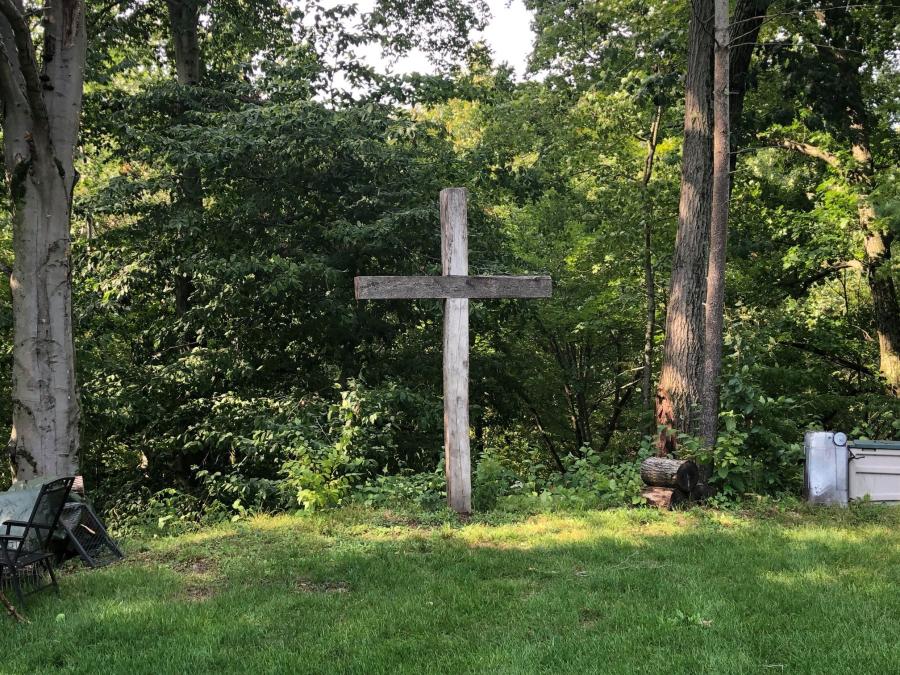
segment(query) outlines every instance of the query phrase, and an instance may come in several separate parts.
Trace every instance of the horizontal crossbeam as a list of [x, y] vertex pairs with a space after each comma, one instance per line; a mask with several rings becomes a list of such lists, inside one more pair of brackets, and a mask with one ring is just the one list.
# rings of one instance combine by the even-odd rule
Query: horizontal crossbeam
[[355, 278], [355, 293], [357, 299], [383, 299], [466, 298], [470, 299], [531, 298], [549, 298], [552, 293], [552, 282], [550, 276], [360, 276]]

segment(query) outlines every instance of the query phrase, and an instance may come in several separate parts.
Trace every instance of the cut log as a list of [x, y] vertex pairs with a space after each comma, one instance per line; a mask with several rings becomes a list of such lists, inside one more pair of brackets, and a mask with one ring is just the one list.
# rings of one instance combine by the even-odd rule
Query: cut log
[[689, 493], [697, 484], [699, 477], [699, 471], [696, 463], [691, 460], [683, 460], [655, 457], [650, 457], [642, 462], [640, 471], [642, 480], [649, 486], [677, 488], [684, 492]]
[[676, 488], [652, 487], [645, 487], [641, 492], [648, 505], [655, 506], [662, 509], [673, 509], [680, 505], [688, 503], [689, 498], [688, 494]]

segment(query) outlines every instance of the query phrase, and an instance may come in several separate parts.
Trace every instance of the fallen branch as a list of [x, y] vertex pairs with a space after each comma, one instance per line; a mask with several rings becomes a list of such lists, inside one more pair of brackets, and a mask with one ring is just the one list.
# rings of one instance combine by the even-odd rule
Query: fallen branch
[[2, 591], [0, 591], [0, 601], [6, 609], [10, 616], [19, 623], [31, 623], [23, 615], [18, 612]]

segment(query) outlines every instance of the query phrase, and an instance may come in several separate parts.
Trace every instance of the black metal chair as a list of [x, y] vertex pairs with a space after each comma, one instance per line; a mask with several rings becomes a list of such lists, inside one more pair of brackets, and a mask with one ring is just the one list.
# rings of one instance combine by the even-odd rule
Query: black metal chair
[[[13, 589], [20, 603], [24, 602], [25, 594], [22, 587], [23, 578], [33, 582], [29, 594], [52, 586], [58, 594], [58, 586], [53, 569], [51, 542], [73, 483], [74, 476], [55, 480], [43, 485], [38, 495], [30, 517], [28, 521], [16, 521], [10, 520], [3, 523], [6, 532], [0, 535], [0, 582], [4, 575], [8, 575]], [[40, 577], [41, 567], [48, 573], [50, 582], [40, 586]], [[12, 534], [13, 528], [21, 531], [17, 534]]]
[[100, 567], [122, 559], [124, 555], [116, 543], [108, 534], [103, 524], [93, 510], [87, 503], [77, 502], [69, 502], [65, 506], [60, 520], [60, 524], [68, 535], [67, 550], [63, 552], [65, 557], [73, 548], [85, 565], [91, 568]]

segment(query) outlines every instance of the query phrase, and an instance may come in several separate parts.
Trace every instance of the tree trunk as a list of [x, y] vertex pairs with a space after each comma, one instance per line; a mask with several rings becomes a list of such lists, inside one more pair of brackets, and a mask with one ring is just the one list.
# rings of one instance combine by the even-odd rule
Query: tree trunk
[[648, 486], [677, 488], [685, 492], [689, 492], [696, 486], [699, 479], [699, 468], [693, 460], [680, 460], [657, 457], [650, 457], [643, 461], [640, 468], [641, 479]]
[[202, 72], [202, 60], [199, 42], [199, 0], [167, 0], [169, 18], [175, 61], [177, 80], [182, 86], [195, 86], [200, 84]]
[[[169, 19], [177, 81], [182, 87], [195, 87], [200, 85], [203, 72], [202, 54], [199, 37], [199, 0], [167, 0]], [[180, 172], [176, 203], [188, 212], [190, 220], [203, 212], [203, 189], [199, 167], [189, 162]], [[179, 265], [174, 274], [175, 311], [177, 316], [182, 317], [190, 309], [190, 297], [194, 290], [192, 275]], [[179, 233], [175, 256], [180, 257], [190, 251], [189, 236]], [[177, 106], [174, 123], [181, 123], [184, 115], [184, 106]], [[186, 335], [185, 343], [194, 342], [194, 335]]]
[[718, 427], [719, 397], [719, 378], [721, 366], [724, 324], [724, 299], [728, 224], [730, 155], [729, 118], [729, 53], [728, 0], [715, 0], [714, 92], [713, 179], [709, 258], [707, 272], [701, 425], [701, 436], [705, 445], [710, 448], [715, 447]]
[[872, 298], [875, 321], [879, 344], [879, 369], [889, 392], [895, 396], [900, 397], [900, 308], [891, 269], [891, 247], [893, 236], [889, 231], [882, 231], [874, 221], [874, 213], [867, 195], [859, 194], [858, 201], [859, 225], [864, 234], [865, 262], [866, 275]]
[[655, 274], [652, 257], [652, 237], [653, 223], [651, 203], [647, 193], [652, 174], [662, 115], [663, 106], [657, 106], [654, 115], [647, 144], [647, 151], [642, 179], [642, 194], [644, 198], [644, 248], [643, 255], [646, 301], [646, 311], [641, 388], [643, 408], [649, 413], [653, 413], [654, 405], [652, 394], [652, 374], [654, 343], [656, 328], [656, 301]]
[[656, 422], [664, 428], [658, 439], [658, 453], [662, 455], [676, 450], [675, 438], [668, 430], [692, 433], [696, 431], [696, 411], [699, 406], [702, 377], [703, 333], [706, 261], [710, 218], [710, 198], [712, 177], [711, 114], [711, 79], [713, 42], [711, 28], [713, 13], [712, 0], [693, 0], [689, 36], [681, 190], [678, 228], [673, 259], [666, 322], [666, 333], [662, 365], [656, 399]]
[[12, 206], [14, 263], [10, 280], [14, 323], [12, 386], [13, 419], [8, 451], [16, 479], [78, 474], [80, 408], [76, 389], [71, 292], [70, 218], [72, 193], [76, 179], [73, 155], [80, 118], [86, 45], [82, 0], [61, 0], [44, 6], [42, 68], [39, 75], [30, 27], [22, 12], [22, 5], [12, 0], [0, 0], [0, 39], [5, 57], [0, 64], [0, 90], [2, 94], [4, 155]]
[[13, 425], [9, 449], [17, 480], [26, 480], [39, 476], [75, 475], [78, 471], [79, 427], [80, 412], [76, 390], [72, 322], [68, 191], [56, 167], [42, 159], [34, 162], [20, 182], [12, 188], [20, 193], [13, 206], [13, 241], [15, 256], [11, 281], [14, 323], [13, 393]]
[[889, 228], [877, 222], [869, 196], [875, 174], [875, 164], [872, 156], [869, 131], [870, 121], [863, 94], [859, 73], [862, 66], [862, 54], [857, 43], [859, 26], [849, 18], [844, 22], [837, 21], [830, 13], [826, 13], [825, 28], [831, 39], [851, 49], [820, 49], [823, 58], [834, 59], [841, 77], [842, 94], [846, 97], [847, 119], [853, 164], [849, 172], [849, 179], [857, 194], [857, 212], [859, 228], [864, 237], [865, 260], [864, 265], [873, 303], [873, 310], [879, 343], [879, 367], [889, 393], [900, 397], [900, 308], [891, 269], [891, 246], [893, 236]]
[[748, 78], [749, 68], [760, 30], [765, 20], [768, 9], [774, 0], [737, 0], [731, 22], [729, 60], [729, 122], [732, 151], [730, 162], [731, 171], [735, 171], [737, 160], [737, 147], [741, 140], [742, 116], [745, 96], [748, 88]]

